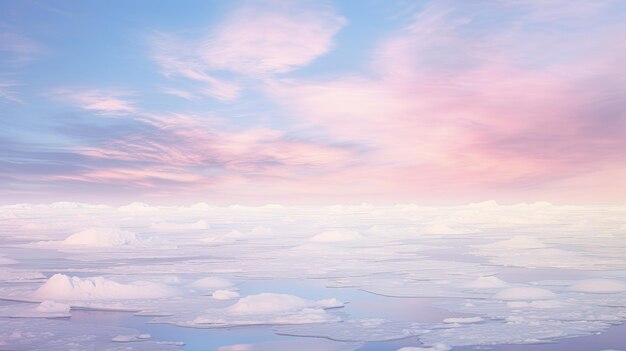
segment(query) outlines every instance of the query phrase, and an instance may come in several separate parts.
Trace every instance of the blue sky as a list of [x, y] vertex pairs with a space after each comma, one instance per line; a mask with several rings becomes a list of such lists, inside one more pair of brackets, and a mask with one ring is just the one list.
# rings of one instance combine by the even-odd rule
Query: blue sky
[[132, 199], [180, 203], [207, 200], [223, 203], [316, 202], [391, 202], [454, 203], [492, 199], [503, 201], [620, 202], [626, 194], [626, 140], [623, 63], [626, 56], [624, 44], [626, 5], [619, 1], [528, 1], [504, 0], [487, 2], [421, 1], [248, 1], [106, 1], [0, 1], [0, 193], [3, 202], [64, 200], [122, 202]]

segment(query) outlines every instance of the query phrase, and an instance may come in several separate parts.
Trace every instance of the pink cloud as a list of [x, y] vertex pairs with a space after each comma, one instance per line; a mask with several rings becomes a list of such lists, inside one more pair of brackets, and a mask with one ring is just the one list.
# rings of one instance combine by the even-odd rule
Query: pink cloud
[[159, 66], [163, 75], [170, 78], [183, 78], [200, 84], [190, 92], [170, 89], [165, 92], [186, 98], [192, 95], [204, 95], [226, 101], [234, 100], [240, 95], [241, 87], [238, 79], [217, 78], [220, 71], [258, 78], [276, 73], [285, 73], [309, 64], [318, 57], [332, 49], [334, 36], [346, 23], [346, 19], [338, 15], [328, 6], [312, 3], [271, 2], [267, 3], [248, 3], [232, 10], [223, 20], [198, 38], [188, 38], [181, 35], [161, 32], [152, 32], [149, 40], [152, 51], [152, 58]]
[[63, 88], [54, 90], [51, 95], [57, 99], [77, 105], [82, 109], [94, 111], [103, 115], [119, 115], [133, 113], [136, 109], [129, 97], [133, 95], [131, 92], [125, 90], [111, 89], [106, 90], [96, 89], [67, 89]]
[[10, 62], [21, 64], [27, 63], [47, 52], [47, 48], [40, 43], [19, 33], [12, 27], [4, 23], [0, 23], [0, 52], [6, 52], [10, 54]]
[[346, 19], [336, 14], [331, 7], [299, 2], [276, 2], [249, 4], [236, 9], [221, 23], [209, 33], [202, 43], [201, 55], [210, 68], [231, 71], [249, 75], [272, 73], [283, 73], [308, 64], [331, 49], [333, 36], [345, 25]]
[[[367, 166], [357, 171], [375, 188], [396, 194], [403, 192], [428, 196], [463, 197], [478, 191], [484, 193], [529, 192], [528, 187], [536, 189], [603, 168], [623, 170], [626, 154], [614, 151], [626, 149], [626, 134], [619, 116], [625, 105], [614, 97], [613, 89], [621, 90], [626, 84], [619, 61], [626, 53], [626, 48], [616, 39], [626, 28], [622, 25], [596, 26], [584, 33], [562, 33], [556, 39], [549, 30], [520, 30], [516, 23], [527, 19], [503, 20], [494, 31], [477, 30], [472, 21], [473, 8], [443, 6], [436, 3], [415, 15], [414, 21], [402, 30], [381, 43], [373, 56], [370, 74], [315, 81], [290, 79], [274, 79], [266, 87], [267, 94], [306, 127], [322, 129], [336, 139], [368, 144], [374, 150], [366, 161]], [[528, 21], [545, 21], [548, 10], [541, 17], [536, 10], [530, 13]], [[328, 184], [349, 182], [349, 176], [338, 173]], [[587, 188], [615, 185], [614, 180], [607, 183], [587, 183]], [[616, 126], [611, 132], [604, 130], [606, 123]], [[577, 11], [565, 11], [564, 16], [573, 16]], [[555, 52], [537, 54], [553, 47]]]
[[201, 83], [201, 87], [197, 88], [197, 93], [205, 95], [221, 100], [227, 101], [236, 99], [239, 95], [240, 91], [239, 85], [235, 82], [219, 79], [208, 73], [209, 69], [199, 56], [198, 49], [199, 44], [181, 39], [174, 35], [160, 32], [151, 34], [152, 57], [160, 67], [162, 73], [167, 77], [180, 77]]

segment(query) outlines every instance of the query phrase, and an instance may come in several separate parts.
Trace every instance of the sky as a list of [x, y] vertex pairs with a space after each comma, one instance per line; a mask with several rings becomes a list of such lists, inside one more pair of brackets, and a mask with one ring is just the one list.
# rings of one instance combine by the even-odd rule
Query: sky
[[153, 203], [282, 204], [386, 203], [457, 204], [492, 199], [502, 203], [546, 201], [561, 204], [625, 203], [626, 195], [626, 2], [618, 0], [579, 1], [573, 0], [414, 1], [384, 0], [342, 1], [230, 1], [94, 0], [22, 1], [0, 0], [0, 203], [67, 201], [119, 203], [142, 201]]

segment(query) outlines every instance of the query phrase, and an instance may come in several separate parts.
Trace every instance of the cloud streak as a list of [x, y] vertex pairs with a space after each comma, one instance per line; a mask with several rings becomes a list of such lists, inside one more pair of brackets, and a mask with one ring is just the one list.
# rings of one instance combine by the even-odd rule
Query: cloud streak
[[[53, 195], [81, 188], [105, 197], [113, 189], [123, 189], [128, 196], [213, 198], [227, 201], [313, 201], [330, 202], [381, 201], [465, 202], [493, 198], [500, 201], [622, 201], [626, 193], [626, 102], [626, 76], [622, 73], [626, 50], [623, 42], [625, 5], [612, 1], [502, 1], [492, 2], [427, 1], [408, 6], [367, 3], [273, 2], [239, 2], [221, 6], [207, 5], [211, 10], [162, 24], [146, 14], [136, 14], [145, 28], [121, 26], [113, 33], [89, 32], [107, 43], [115, 43], [115, 51], [90, 46], [94, 53], [57, 42], [8, 34], [8, 57], [37, 55], [42, 41], [59, 55], [25, 67], [25, 75], [0, 84], [0, 100], [18, 117], [4, 120], [9, 128], [3, 135], [2, 182], [27, 192], [29, 187]], [[103, 76], [95, 66], [116, 67]], [[56, 72], [48, 69], [65, 61], [72, 62]], [[69, 23], [52, 28], [61, 33], [73, 25]]]

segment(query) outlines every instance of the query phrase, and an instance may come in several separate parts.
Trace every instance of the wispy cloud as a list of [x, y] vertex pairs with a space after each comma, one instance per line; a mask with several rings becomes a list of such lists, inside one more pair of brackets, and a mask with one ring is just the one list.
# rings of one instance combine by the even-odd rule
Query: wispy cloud
[[188, 100], [193, 101], [197, 100], [197, 96], [193, 93], [187, 90], [173, 88], [162, 86], [158, 89], [163, 93], [174, 96], [184, 99]]
[[18, 103], [22, 103], [22, 100], [20, 99], [18, 94], [15, 88], [19, 86], [19, 84], [12, 82], [0, 82], [0, 99], [3, 99], [9, 101]]
[[[600, 17], [603, 6], [594, 7], [594, 11], [580, 10], [578, 3], [566, 4], [562, 17], [536, 4], [532, 11], [511, 13], [510, 18], [481, 24], [486, 13], [508, 13], [513, 5], [446, 4], [435, 2], [416, 12], [411, 23], [381, 43], [374, 55], [369, 75], [349, 75], [326, 80], [275, 79], [266, 86], [268, 95], [306, 125], [321, 127], [336, 138], [368, 143], [376, 150], [368, 161], [370, 166], [361, 173], [371, 179], [385, 177], [413, 192], [439, 189], [438, 184], [448, 184], [448, 191], [467, 193], [474, 189], [518, 189], [559, 181], [604, 167], [615, 168], [624, 165], [625, 155], [613, 151], [626, 149], [622, 112], [626, 106], [615, 94], [626, 87], [626, 79], [618, 62], [626, 53], [626, 48], [618, 42], [619, 35], [626, 27], [614, 23], [603, 25], [601, 20], [588, 18], [573, 31], [563, 31], [561, 27], [577, 13]], [[520, 27], [520, 23], [535, 23], [536, 27]], [[596, 130], [612, 125], [612, 132]], [[378, 186], [390, 189], [391, 184]]]
[[79, 89], [59, 88], [52, 91], [49, 95], [56, 99], [74, 104], [83, 109], [93, 111], [103, 115], [122, 115], [136, 112], [132, 99], [133, 94], [131, 91], [118, 89]]
[[254, 4], [249, 4], [235, 10], [213, 29], [201, 43], [202, 47], [201, 55], [210, 68], [231, 71], [248, 75], [254, 75], [272, 73], [284, 73], [311, 63], [314, 59], [328, 52], [332, 47], [334, 35], [346, 24], [347, 20], [333, 11], [329, 6], [307, 6], [300, 2], [272, 2], [268, 4], [262, 2]]
[[236, 99], [240, 93], [241, 87], [236, 78], [218, 78], [219, 72], [258, 78], [278, 73], [285, 73], [307, 65], [332, 48], [334, 35], [345, 25], [347, 19], [335, 13], [331, 7], [312, 3], [292, 2], [247, 3], [234, 9], [221, 21], [199, 36], [190, 38], [183, 35], [163, 32], [153, 32], [149, 37], [152, 57], [166, 77], [174, 78], [178, 77], [201, 83], [195, 90], [194, 94], [206, 95], [221, 100], [227, 101]]
[[180, 77], [201, 83], [203, 84], [196, 89], [199, 93], [213, 97], [220, 100], [232, 100], [238, 97], [240, 89], [239, 85], [235, 82], [219, 79], [208, 73], [209, 70], [196, 53], [198, 49], [194, 43], [185, 43], [185, 41], [171, 34], [163, 33], [153, 33], [150, 38], [152, 49], [152, 59], [160, 66], [162, 74], [169, 78]]
[[47, 52], [47, 49], [40, 43], [18, 32], [12, 27], [5, 23], [0, 22], [0, 52], [5, 52], [9, 54], [8, 58], [10, 63], [19, 64], [27, 63]]

